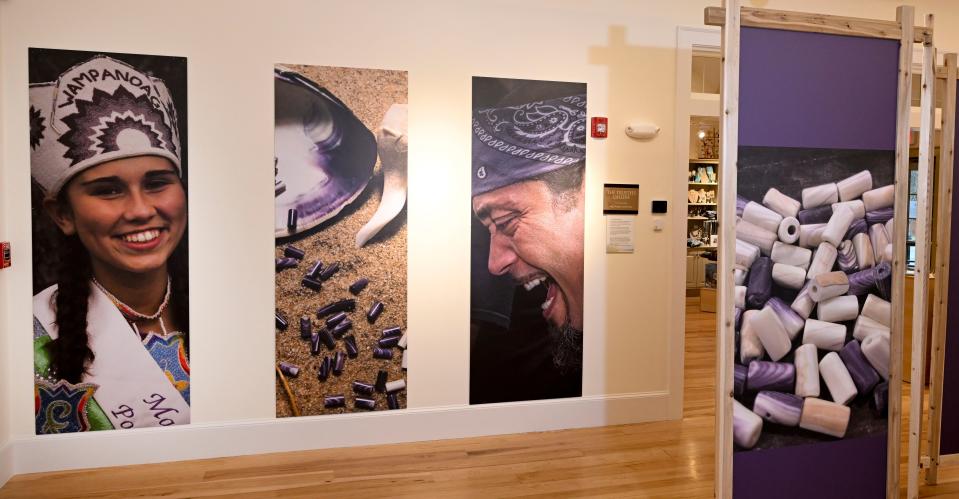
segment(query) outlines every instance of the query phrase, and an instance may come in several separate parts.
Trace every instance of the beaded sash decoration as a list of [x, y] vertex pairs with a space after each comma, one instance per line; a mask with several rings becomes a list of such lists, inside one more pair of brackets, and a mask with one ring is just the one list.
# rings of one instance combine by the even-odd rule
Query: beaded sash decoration
[[53, 383], [45, 379], [37, 377], [35, 381], [35, 418], [37, 434], [66, 433], [82, 431], [86, 431], [91, 427], [86, 412], [86, 407], [98, 386], [90, 383], [80, 383], [75, 385], [63, 380]]

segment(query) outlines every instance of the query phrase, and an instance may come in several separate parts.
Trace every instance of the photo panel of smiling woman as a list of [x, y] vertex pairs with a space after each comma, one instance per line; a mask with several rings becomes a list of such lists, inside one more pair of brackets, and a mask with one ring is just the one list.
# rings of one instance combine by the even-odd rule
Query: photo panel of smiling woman
[[474, 77], [472, 94], [471, 323], [470, 404], [576, 397], [582, 396], [583, 300], [584, 249], [583, 241], [586, 114], [586, 84], [532, 80]]
[[29, 49], [29, 114], [32, 190], [33, 256], [33, 336], [36, 434], [180, 425], [190, 423], [189, 311], [187, 249], [186, 62], [185, 58], [43, 49]]

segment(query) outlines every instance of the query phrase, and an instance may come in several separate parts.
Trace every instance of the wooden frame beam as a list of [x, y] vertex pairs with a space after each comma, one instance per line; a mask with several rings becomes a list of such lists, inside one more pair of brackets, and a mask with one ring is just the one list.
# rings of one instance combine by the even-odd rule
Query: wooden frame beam
[[[828, 15], [754, 8], [742, 7], [740, 21], [741, 26], [855, 36], [860, 36], [900, 40], [904, 38], [902, 27], [898, 21], [887, 21]], [[723, 7], [707, 7], [704, 13], [705, 25], [723, 26], [726, 16]], [[931, 42], [933, 32], [932, 27], [921, 27], [909, 26], [913, 42], [918, 43]]]
[[717, 365], [716, 371], [720, 381], [717, 385], [716, 477], [715, 484], [715, 497], [722, 499], [732, 499], [733, 463], [733, 401], [735, 340], [735, 299], [734, 286], [735, 240], [737, 184], [740, 50], [739, 0], [725, 0], [724, 5], [728, 8], [722, 31], [723, 70], [721, 84], [721, 179], [718, 187], [720, 231], [719, 268], [724, 274], [719, 280], [720, 292], [719, 299]]
[[[912, 499], [918, 498], [920, 459], [920, 440], [922, 425], [925, 365], [925, 335], [927, 324], [928, 285], [930, 269], [930, 256], [933, 178], [934, 173], [935, 87], [935, 67], [936, 51], [931, 39], [923, 44], [919, 151], [917, 196], [916, 253], [914, 280], [912, 330], [912, 352], [910, 398], [910, 414], [908, 448], [907, 498]], [[931, 14], [927, 16], [926, 26], [931, 30], [934, 20]]]
[[935, 485], [938, 481], [938, 467], [943, 461], [940, 451], [940, 439], [941, 435], [944, 361], [948, 307], [950, 264], [950, 252], [953, 194], [953, 177], [956, 117], [957, 66], [957, 54], [949, 53], [945, 55], [945, 91], [941, 121], [941, 139], [937, 198], [938, 202], [936, 235], [937, 239], [935, 275], [937, 276], [931, 340], [929, 420], [928, 449], [930, 459], [925, 477], [926, 484]]
[[909, 145], [912, 75], [912, 62], [914, 7], [901, 5], [897, 10], [897, 18], [902, 34], [898, 72], [897, 121], [896, 129], [894, 225], [893, 232], [892, 293], [892, 314], [891, 318], [889, 391], [888, 396], [887, 497], [899, 497], [899, 489], [902, 373], [902, 349], [904, 325], [904, 298], [906, 243], [908, 224]]

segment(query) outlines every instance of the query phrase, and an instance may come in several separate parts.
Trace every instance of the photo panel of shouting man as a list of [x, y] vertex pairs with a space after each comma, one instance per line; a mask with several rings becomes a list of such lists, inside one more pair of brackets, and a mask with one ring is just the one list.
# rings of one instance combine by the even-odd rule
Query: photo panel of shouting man
[[34, 403], [36, 434], [43, 434], [180, 425], [190, 423], [189, 294], [187, 207], [187, 63], [186, 58], [31, 48], [29, 52], [29, 112], [33, 245], [33, 307]]
[[586, 84], [498, 78], [474, 77], [472, 82], [471, 243], [470, 404], [477, 404], [582, 396], [584, 242], [584, 197], [586, 117]]

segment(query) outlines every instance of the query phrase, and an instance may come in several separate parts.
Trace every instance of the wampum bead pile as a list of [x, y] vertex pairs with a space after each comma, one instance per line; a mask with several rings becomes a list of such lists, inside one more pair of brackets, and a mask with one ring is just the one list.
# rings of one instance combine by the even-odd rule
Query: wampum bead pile
[[737, 197], [735, 280], [736, 363], [734, 370], [733, 434], [735, 444], [744, 449], [755, 447], [762, 433], [764, 422], [787, 427], [794, 427], [838, 438], [846, 436], [852, 412], [849, 403], [868, 401], [879, 418], [887, 411], [891, 307], [890, 303], [894, 185], [874, 188], [871, 172], [863, 171], [840, 181], [802, 189], [800, 202], [771, 187], [760, 202]]
[[[347, 358], [357, 359], [360, 350], [353, 334], [345, 335], [354, 325], [348, 314], [356, 311], [356, 298], [342, 298], [329, 303], [317, 309], [316, 316], [320, 323], [315, 325], [311, 317], [305, 315], [299, 318], [300, 338], [308, 342], [309, 353], [313, 356], [319, 356], [324, 348], [333, 355], [324, 355], [317, 368], [317, 379], [324, 383], [331, 375], [340, 376], [345, 369]], [[354, 409], [375, 410], [374, 392], [385, 393], [386, 406], [390, 409], [400, 409], [396, 393], [406, 389], [406, 379], [388, 380], [388, 371], [381, 369], [377, 372], [375, 384], [360, 380], [353, 380], [351, 386], [354, 393]], [[401, 369], [406, 369], [406, 335], [400, 327], [389, 327], [382, 330], [381, 336], [370, 347], [372, 358], [388, 360], [393, 358], [393, 347], [404, 349]], [[335, 262], [326, 267], [318, 260], [311, 265], [302, 281], [303, 286], [318, 292], [322, 289], [322, 283], [328, 280], [341, 269], [340, 264]], [[299, 262], [307, 256], [305, 250], [289, 245], [283, 249], [284, 257], [275, 259], [277, 272], [298, 267]], [[346, 407], [346, 394], [325, 396], [323, 406], [328, 409]], [[287, 361], [279, 361], [278, 368], [288, 378], [297, 378], [301, 370], [299, 366]], [[375, 299], [365, 316], [370, 324], [374, 323], [384, 309], [384, 303]], [[356, 297], [370, 284], [368, 278], [359, 278], [348, 287], [348, 291]], [[277, 331], [285, 331], [288, 327], [288, 321], [278, 309], [275, 314]], [[337, 350], [337, 341], [342, 339], [347, 354]]]

